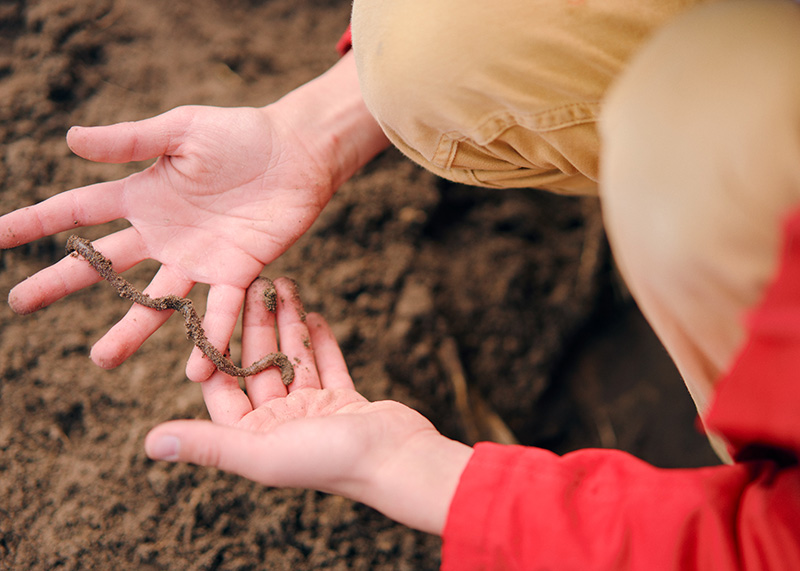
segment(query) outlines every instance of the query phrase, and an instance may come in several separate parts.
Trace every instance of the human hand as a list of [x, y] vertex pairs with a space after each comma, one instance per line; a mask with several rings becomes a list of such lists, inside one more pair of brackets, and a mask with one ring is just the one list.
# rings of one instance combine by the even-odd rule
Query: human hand
[[[159, 158], [152, 166], [125, 179], [76, 189], [0, 218], [0, 247], [10, 247], [61, 231], [126, 218], [131, 227], [98, 240], [94, 245], [113, 261], [116, 271], [124, 271], [148, 257], [158, 260], [163, 264], [146, 291], [152, 296], [171, 294], [185, 296], [196, 281], [211, 284], [205, 322], [211, 344], [223, 348], [227, 343], [241, 307], [245, 289], [266, 264], [280, 255], [309, 227], [333, 193], [331, 175], [271, 108], [224, 109], [207, 107], [183, 107], [141, 122], [69, 130], [67, 141], [74, 152], [90, 160], [113, 163]], [[16, 286], [9, 295], [9, 302], [18, 313], [30, 313], [100, 279], [81, 259], [67, 257]], [[114, 367], [127, 358], [170, 314], [136, 306], [93, 347], [92, 358], [103, 367]], [[214, 368], [197, 356], [187, 369], [188, 376], [202, 381]]]
[[247, 290], [242, 333], [242, 361], [248, 363], [278, 349], [275, 330], [276, 319], [280, 348], [295, 365], [295, 381], [286, 388], [275, 368], [246, 379], [246, 393], [240, 389], [238, 380], [218, 371], [201, 385], [212, 422], [196, 420], [173, 421], [157, 426], [147, 436], [144, 447], [151, 458], [213, 466], [270, 486], [309, 488], [341, 495], [366, 503], [401, 523], [432, 533], [442, 533], [451, 498], [473, 449], [443, 437], [424, 416], [395, 401], [369, 402], [356, 391], [339, 348], [327, 323], [318, 313], [305, 314], [294, 283], [284, 278], [275, 281], [279, 302], [276, 316], [267, 311], [263, 303], [264, 281], [258, 280]]
[[[310, 227], [337, 187], [389, 143], [362, 103], [353, 60], [348, 56], [322, 76], [264, 108], [182, 107], [144, 121], [70, 130], [66, 139], [73, 152], [92, 161], [116, 163], [158, 158], [152, 166], [125, 179], [70, 190], [41, 203], [0, 217], [0, 248], [10, 248], [54, 233], [126, 218], [132, 226], [97, 240], [94, 245], [122, 272], [150, 257], [163, 264], [145, 291], [154, 298], [169, 294], [184, 297], [195, 283], [210, 284], [204, 327], [210, 342], [221, 351], [226, 347], [238, 317], [246, 288], [267, 264], [279, 256]], [[16, 312], [26, 315], [100, 279], [84, 261], [68, 256], [17, 285], [9, 294], [9, 303]], [[134, 305], [125, 317], [93, 346], [92, 361], [105, 368], [116, 367], [131, 355], [171, 315]], [[207, 379], [215, 367], [195, 349], [187, 364], [187, 377], [198, 382]]]

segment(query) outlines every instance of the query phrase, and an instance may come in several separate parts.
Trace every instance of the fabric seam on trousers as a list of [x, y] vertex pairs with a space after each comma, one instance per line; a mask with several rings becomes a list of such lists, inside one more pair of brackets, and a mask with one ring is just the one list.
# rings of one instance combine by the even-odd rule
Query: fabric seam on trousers
[[566, 104], [526, 116], [506, 110], [492, 115], [481, 122], [480, 126], [473, 130], [476, 136], [470, 136], [458, 131], [449, 131], [441, 135], [431, 158], [431, 163], [440, 168], [450, 169], [455, 158], [458, 143], [468, 141], [479, 147], [483, 147], [489, 144], [501, 136], [503, 132], [512, 127], [519, 126], [536, 133], [543, 133], [552, 132], [578, 125], [597, 121], [600, 105], [599, 101]]

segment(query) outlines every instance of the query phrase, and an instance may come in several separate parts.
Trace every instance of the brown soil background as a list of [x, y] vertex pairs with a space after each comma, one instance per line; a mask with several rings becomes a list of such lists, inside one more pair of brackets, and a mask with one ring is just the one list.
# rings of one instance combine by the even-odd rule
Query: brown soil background
[[[444, 183], [389, 151], [344, 186], [310, 232], [264, 274], [293, 276], [301, 285], [307, 308], [323, 312], [334, 325], [357, 384], [370, 399], [395, 398], [421, 410], [447, 435], [464, 440], [470, 434], [465, 416], [455, 405], [452, 370], [462, 364], [469, 385], [524, 444], [543, 446], [560, 453], [587, 446], [620, 447], [660, 466], [693, 466], [716, 462], [703, 438], [695, 432], [693, 405], [664, 352], [616, 280], [594, 200], [557, 197], [536, 191], [492, 191]], [[15, 316], [4, 303], [0, 309], [0, 569], [436, 569], [439, 564], [440, 539], [404, 528], [363, 505], [311, 491], [267, 489], [213, 469], [149, 462], [141, 443], [149, 427], [167, 419], [205, 416], [199, 388], [185, 379], [183, 369], [190, 347], [176, 315], [132, 358], [114, 371], [102, 371], [86, 359], [91, 346], [129, 307], [105, 284], [97, 284], [31, 316]], [[334, 44], [349, 19], [347, 0], [198, 0], [192, 3], [121, 0], [0, 2], [0, 213], [28, 205], [68, 188], [127, 175], [144, 165], [94, 165], [71, 155], [63, 139], [72, 124], [102, 124], [144, 118], [183, 104], [264, 105], [328, 68], [335, 60]], [[0, 254], [0, 293], [63, 256], [64, 234]], [[142, 288], [158, 266], [146, 262], [125, 275]], [[201, 310], [206, 292], [199, 286], [190, 295]], [[95, 239], [110, 228], [81, 229], [81, 235]], [[458, 359], [454, 361], [443, 348], [456, 346]]]

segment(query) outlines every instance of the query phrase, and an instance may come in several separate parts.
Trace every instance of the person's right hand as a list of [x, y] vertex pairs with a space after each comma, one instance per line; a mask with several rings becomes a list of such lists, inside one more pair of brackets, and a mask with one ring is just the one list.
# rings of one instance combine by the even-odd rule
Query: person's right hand
[[[386, 143], [362, 103], [352, 62], [343, 61], [326, 74], [265, 108], [182, 107], [143, 121], [91, 128], [73, 127], [66, 138], [73, 152], [92, 161], [117, 163], [158, 158], [152, 166], [125, 179], [78, 188], [0, 217], [0, 248], [10, 248], [55, 233], [125, 218], [132, 226], [97, 240], [95, 246], [121, 273], [149, 257], [163, 264], [145, 291], [153, 297], [172, 294], [184, 297], [196, 282], [210, 284], [204, 327], [211, 343], [224, 351], [242, 307], [245, 289], [269, 262], [278, 257], [308, 229], [339, 185]], [[84, 261], [71, 255], [18, 284], [9, 294], [9, 303], [16, 312], [26, 315], [99, 280], [97, 273]], [[125, 317], [93, 346], [92, 360], [106, 369], [124, 362], [171, 314], [134, 305]], [[205, 380], [215, 368], [196, 348], [187, 365], [187, 377], [197, 381]], [[342, 165], [348, 156], [357, 156], [352, 165]], [[352, 153], [347, 151], [357, 143], [367, 143]], [[354, 128], [370, 137], [349, 135]], [[341, 108], [349, 93], [351, 107]], [[327, 108], [320, 101], [332, 101]]]
[[[196, 281], [211, 284], [205, 322], [212, 344], [226, 344], [242, 305], [244, 291], [261, 270], [306, 231], [333, 193], [331, 176], [312, 151], [272, 109], [239, 108], [183, 107], [144, 121], [91, 128], [74, 127], [66, 137], [74, 153], [93, 161], [117, 163], [159, 158], [152, 166], [123, 180], [102, 183], [62, 193], [39, 204], [0, 217], [0, 246], [8, 248], [59, 232], [125, 218], [132, 226], [94, 242], [97, 249], [113, 261], [119, 273], [149, 257], [163, 264], [146, 291], [153, 297], [169, 294], [185, 296]], [[100, 279], [84, 260], [68, 257], [17, 285], [9, 294], [9, 303], [17, 313], [30, 313]], [[114, 367], [128, 357], [170, 314], [136, 306], [93, 348], [92, 357], [100, 366]], [[186, 372], [198, 380], [213, 370], [199, 362]]]

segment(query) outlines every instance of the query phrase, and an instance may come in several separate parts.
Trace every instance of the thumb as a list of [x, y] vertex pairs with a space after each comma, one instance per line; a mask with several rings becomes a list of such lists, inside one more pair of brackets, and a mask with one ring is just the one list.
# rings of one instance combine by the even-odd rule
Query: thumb
[[92, 161], [110, 163], [120, 163], [153, 159], [160, 156], [174, 154], [190, 122], [190, 111], [186, 108], [177, 108], [155, 117], [133, 122], [127, 122], [104, 126], [87, 127], [75, 126], [67, 132], [67, 144], [75, 154]]
[[343, 453], [343, 449], [352, 448], [343, 443], [341, 432], [326, 426], [325, 418], [317, 418], [283, 424], [266, 433], [257, 433], [201, 420], [177, 420], [164, 423], [151, 430], [144, 442], [146, 454], [153, 460], [185, 462], [221, 469], [269, 486], [306, 488], [335, 493], [348, 493], [352, 474], [357, 471], [358, 460], [351, 454]]
[[202, 420], [180, 420], [163, 423], [151, 430], [146, 437], [144, 445], [146, 454], [153, 460], [177, 461], [217, 468], [242, 475], [251, 479], [261, 480], [256, 475], [258, 471], [257, 460], [259, 456], [256, 451], [263, 447], [263, 438], [246, 431]]

